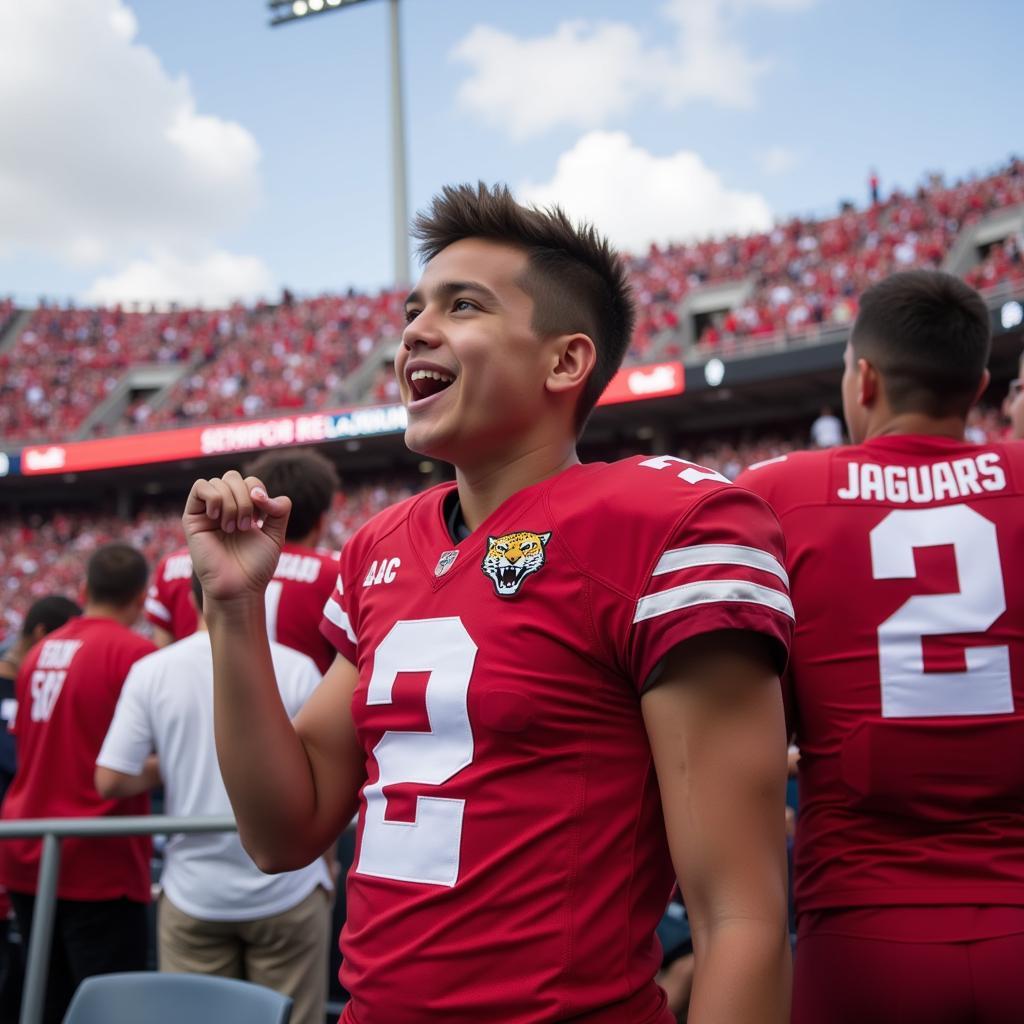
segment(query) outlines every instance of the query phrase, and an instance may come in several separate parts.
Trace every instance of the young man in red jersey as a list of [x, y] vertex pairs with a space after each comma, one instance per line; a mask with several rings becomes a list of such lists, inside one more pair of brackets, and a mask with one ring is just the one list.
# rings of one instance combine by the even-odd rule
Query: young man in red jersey
[[[330, 666], [335, 654], [332, 644], [319, 630], [319, 614], [333, 590], [337, 569], [337, 553], [318, 547], [339, 479], [334, 465], [318, 451], [304, 450], [266, 452], [245, 468], [247, 473], [260, 478], [270, 495], [286, 494], [293, 500], [286, 539], [275, 573], [266, 591], [267, 628], [270, 639], [312, 657], [323, 674]], [[192, 562], [187, 547], [164, 558], [159, 565], [146, 602], [147, 617], [154, 625], [158, 647], [196, 632], [197, 618], [191, 598]]]
[[265, 869], [289, 869], [316, 858], [358, 810], [358, 847], [348, 886], [342, 979], [351, 996], [344, 1024], [550, 1024], [669, 1024], [673, 1019], [653, 978], [661, 960], [654, 932], [678, 874], [690, 914], [697, 968], [689, 1019], [695, 1024], [782, 1024], [789, 1016], [783, 806], [787, 750], [778, 677], [792, 630], [777, 522], [761, 501], [715, 474], [670, 456], [582, 466], [575, 453], [578, 431], [623, 357], [631, 335], [633, 301], [621, 262], [592, 228], [576, 228], [561, 212], [521, 208], [505, 189], [447, 188], [416, 224], [428, 265], [407, 302], [407, 324], [396, 362], [412, 450], [454, 463], [458, 479], [388, 509], [365, 525], [343, 549], [337, 592], [325, 609], [323, 628], [340, 655], [293, 726], [280, 705], [265, 640], [263, 589], [270, 581], [290, 509], [286, 496], [270, 500], [260, 479], [232, 473], [193, 485], [184, 516], [214, 650], [216, 733], [223, 775], [249, 851]]
[[785, 532], [797, 630], [788, 677], [790, 717], [800, 749], [800, 800], [794, 879], [798, 924], [794, 1024], [918, 1024], [1008, 1024], [1021, 1019], [1024, 999], [1024, 785], [1024, 579], [1017, 570], [1024, 547], [1024, 448], [1014, 444], [967, 444], [963, 435], [969, 410], [988, 383], [989, 323], [985, 304], [974, 290], [950, 274], [919, 271], [896, 274], [866, 291], [845, 354], [842, 396], [852, 447], [790, 455], [753, 467], [737, 481], [768, 499], [779, 515]]
[[[129, 629], [141, 614], [149, 571], [142, 555], [129, 545], [114, 543], [97, 550], [87, 562], [85, 612], [49, 634], [23, 659], [16, 682], [18, 706], [15, 722], [18, 765], [0, 813], [4, 820], [146, 814], [150, 808], [147, 794], [121, 800], [100, 798], [93, 783], [95, 761], [112, 718], [125, 679], [132, 665], [156, 647]], [[43, 1018], [45, 1024], [60, 1024], [77, 985], [89, 975], [145, 968], [148, 940], [146, 908], [150, 898], [150, 839], [146, 837], [62, 840], [57, 907]], [[0, 842], [0, 883], [8, 889], [22, 935], [30, 936], [41, 850], [40, 839], [19, 839]]]

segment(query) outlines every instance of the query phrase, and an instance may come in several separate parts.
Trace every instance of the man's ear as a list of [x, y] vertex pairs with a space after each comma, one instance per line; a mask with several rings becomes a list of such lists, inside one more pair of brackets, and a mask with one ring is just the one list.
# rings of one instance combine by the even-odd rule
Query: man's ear
[[876, 404], [881, 393], [881, 378], [877, 369], [867, 360], [860, 357], [857, 361], [857, 391], [858, 403], [865, 408], [871, 408]]
[[553, 340], [552, 362], [546, 381], [546, 387], [549, 392], [560, 393], [577, 389], [583, 386], [596, 365], [596, 348], [592, 339], [584, 333], [559, 336]]

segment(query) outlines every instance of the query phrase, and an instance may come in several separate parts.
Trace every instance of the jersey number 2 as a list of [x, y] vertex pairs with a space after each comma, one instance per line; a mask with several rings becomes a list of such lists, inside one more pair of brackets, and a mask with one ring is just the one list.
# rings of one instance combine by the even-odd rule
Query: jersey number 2
[[964, 504], [926, 509], [893, 511], [870, 532], [870, 543], [874, 579], [915, 578], [914, 549], [948, 544], [953, 547], [960, 592], [912, 596], [877, 629], [883, 717], [896, 718], [1003, 714], [1014, 711], [1008, 647], [1001, 645], [968, 647], [965, 651], [966, 672], [925, 672], [922, 637], [986, 632], [1007, 609], [995, 524]]
[[468, 689], [478, 649], [459, 617], [397, 621], [374, 653], [374, 666], [367, 693], [367, 706], [390, 704], [397, 675], [402, 672], [429, 673], [424, 693], [429, 728], [428, 732], [386, 731], [372, 752], [380, 773], [376, 782], [364, 788], [366, 807], [357, 871], [363, 875], [452, 887], [458, 879], [464, 804], [464, 799], [418, 796], [414, 822], [387, 821], [385, 787], [401, 783], [437, 786], [449, 780], [473, 760], [474, 742], [468, 715]]

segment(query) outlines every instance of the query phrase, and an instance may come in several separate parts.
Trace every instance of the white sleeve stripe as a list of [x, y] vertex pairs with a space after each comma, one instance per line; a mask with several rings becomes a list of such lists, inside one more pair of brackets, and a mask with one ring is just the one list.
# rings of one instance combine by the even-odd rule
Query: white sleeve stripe
[[171, 621], [172, 617], [171, 613], [162, 603], [151, 597], [147, 597], [145, 603], [145, 609], [152, 615], [165, 621]]
[[633, 622], [636, 623], [675, 611], [701, 604], [721, 602], [742, 602], [765, 606], [795, 619], [792, 603], [788, 597], [779, 591], [743, 580], [707, 580], [684, 585], [642, 597], [638, 602]]
[[786, 571], [777, 559], [763, 550], [739, 545], [721, 544], [717, 545], [698, 545], [664, 551], [651, 575], [656, 576], [689, 568], [717, 564], [742, 566], [767, 572], [778, 577], [788, 588], [789, 580]]
[[326, 618], [336, 626], [342, 629], [353, 644], [357, 644], [357, 639], [350, 622], [349, 617], [333, 597], [328, 599], [323, 610], [324, 617]]

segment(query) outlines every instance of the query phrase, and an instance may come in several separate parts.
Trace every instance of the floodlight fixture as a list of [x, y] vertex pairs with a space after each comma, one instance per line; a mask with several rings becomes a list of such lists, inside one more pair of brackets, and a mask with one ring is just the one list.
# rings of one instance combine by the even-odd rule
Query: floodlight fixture
[[[389, 9], [390, 37], [390, 90], [394, 244], [394, 285], [406, 286], [410, 281], [405, 124], [403, 99], [399, 0], [387, 0]], [[270, 26], [274, 27], [297, 21], [307, 21], [315, 17], [364, 3], [369, 0], [266, 0], [271, 13]]]

